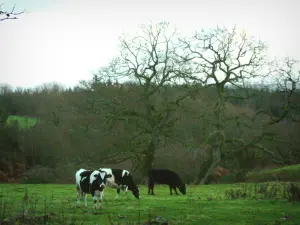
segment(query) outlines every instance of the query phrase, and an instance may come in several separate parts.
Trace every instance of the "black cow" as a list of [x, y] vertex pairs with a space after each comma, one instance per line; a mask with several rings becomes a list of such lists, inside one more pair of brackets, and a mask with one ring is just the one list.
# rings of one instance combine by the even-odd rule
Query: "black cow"
[[152, 191], [152, 195], [154, 195], [153, 188], [154, 190], [154, 184], [156, 183], [161, 184], [165, 184], [169, 185], [170, 191], [171, 196], [172, 194], [172, 189], [174, 189], [177, 196], [178, 194], [176, 188], [178, 188], [180, 192], [184, 195], [186, 194], [186, 186], [181, 180], [178, 174], [173, 171], [166, 169], [151, 169], [149, 170], [148, 171], [148, 194], [150, 194], [150, 190]]
[[100, 168], [101, 171], [105, 171], [108, 175], [111, 175], [111, 177], [107, 179], [107, 186], [112, 188], [116, 188], [117, 189], [117, 193], [116, 197], [117, 199], [120, 193], [120, 190], [121, 188], [126, 191], [125, 192], [126, 198], [127, 196], [127, 192], [128, 190], [132, 191], [133, 195], [138, 199], [140, 198], [139, 189], [136, 185], [131, 174], [127, 170], [119, 169], [104, 168]]
[[112, 176], [105, 173], [107, 172], [96, 170], [93, 171], [89, 170], [81, 169], [76, 172], [75, 177], [76, 181], [77, 197], [77, 206], [81, 205], [80, 204], [80, 194], [82, 198], [84, 195], [85, 197], [85, 207], [87, 207], [87, 195], [89, 192], [92, 196], [94, 201], [94, 208], [96, 208], [98, 199], [100, 196], [98, 208], [99, 207], [100, 208], [103, 197], [103, 193], [106, 183], [106, 179]]

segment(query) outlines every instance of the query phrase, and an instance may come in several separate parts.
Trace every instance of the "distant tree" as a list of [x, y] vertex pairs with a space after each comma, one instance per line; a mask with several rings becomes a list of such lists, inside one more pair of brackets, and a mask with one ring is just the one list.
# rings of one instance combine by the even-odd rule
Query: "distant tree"
[[0, 127], [3, 127], [8, 116], [14, 109], [13, 102], [11, 96], [12, 91], [13, 93], [12, 87], [9, 85], [2, 84], [1, 86], [0, 84]]
[[15, 4], [13, 7], [11, 11], [5, 11], [1, 9], [3, 5], [3, 4], [4, 3], [0, 4], [0, 22], [5, 20], [12, 19], [18, 19], [18, 17], [17, 16], [22, 14], [26, 11], [24, 10], [20, 12], [15, 12]]
[[280, 98], [276, 98], [281, 100], [275, 114], [275, 118], [271, 113], [266, 110], [259, 110], [255, 116], [257, 116], [260, 114], [265, 114], [269, 116], [269, 120], [267, 124], [270, 125], [278, 123], [287, 118], [289, 118], [294, 122], [300, 122], [299, 111], [299, 105], [295, 104], [294, 103], [292, 98], [294, 94], [295, 94], [300, 83], [300, 71], [296, 71], [297, 66], [299, 66], [299, 61], [287, 57], [280, 61], [273, 61], [273, 68], [270, 73], [269, 78], [276, 81], [276, 92]]

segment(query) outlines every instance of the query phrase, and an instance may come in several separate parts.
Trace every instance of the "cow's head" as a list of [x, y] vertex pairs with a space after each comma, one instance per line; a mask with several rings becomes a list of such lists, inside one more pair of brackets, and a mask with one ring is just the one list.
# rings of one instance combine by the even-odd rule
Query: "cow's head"
[[112, 175], [110, 174], [105, 173], [107, 172], [95, 170], [92, 174], [94, 181], [93, 181], [96, 187], [99, 187], [100, 191], [102, 191], [106, 185], [106, 179], [112, 177]]
[[187, 184], [183, 183], [179, 186], [178, 187], [180, 192], [184, 195], [186, 195], [186, 185]]
[[100, 176], [104, 184], [106, 185], [107, 179], [107, 178], [111, 178], [112, 176], [112, 174], [107, 174], [105, 171], [99, 170], [100, 174]]
[[140, 194], [139, 187], [135, 186], [132, 190], [133, 195], [138, 199], [140, 198]]

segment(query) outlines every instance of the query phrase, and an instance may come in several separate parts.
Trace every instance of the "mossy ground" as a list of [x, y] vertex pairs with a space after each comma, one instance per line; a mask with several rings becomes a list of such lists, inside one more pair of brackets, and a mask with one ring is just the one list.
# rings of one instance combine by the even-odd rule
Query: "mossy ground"
[[[247, 224], [251, 225], [280, 224], [300, 224], [300, 203], [292, 204], [283, 199], [272, 200], [254, 199], [245, 199], [227, 200], [224, 194], [225, 189], [236, 187], [239, 185], [213, 185], [195, 186], [189, 185], [187, 188], [187, 195], [170, 196], [168, 186], [160, 185], [155, 186], [155, 196], [147, 195], [147, 186], [140, 186], [141, 194], [141, 198], [138, 202], [131, 193], [128, 193], [128, 199], [126, 199], [122, 191], [118, 200], [114, 200], [116, 191], [109, 188], [105, 188], [105, 199], [102, 209], [93, 209], [93, 203], [90, 194], [88, 197], [88, 207], [85, 208], [82, 200], [80, 209], [75, 206], [76, 200], [76, 192], [75, 185], [39, 184], [38, 185], [28, 184], [28, 216], [32, 217], [45, 214], [50, 215], [48, 224], [112, 224], [145, 224], [146, 221], [160, 217], [169, 221], [169, 224], [217, 224], [240, 225]], [[0, 220], [6, 219], [22, 213], [25, 184], [0, 184]], [[288, 219], [283, 219], [286, 215]]]

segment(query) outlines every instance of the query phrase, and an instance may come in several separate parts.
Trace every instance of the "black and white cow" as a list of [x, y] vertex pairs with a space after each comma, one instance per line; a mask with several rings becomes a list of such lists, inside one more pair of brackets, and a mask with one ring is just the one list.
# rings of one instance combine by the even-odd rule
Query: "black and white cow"
[[97, 206], [97, 201], [100, 196], [98, 208], [101, 208], [101, 204], [103, 197], [104, 193], [104, 189], [106, 185], [107, 178], [112, 177], [104, 171], [96, 170], [92, 171], [90, 170], [80, 169], [76, 172], [75, 177], [76, 181], [77, 197], [77, 206], [81, 205], [80, 204], [80, 195], [85, 197], [85, 207], [87, 207], [87, 195], [89, 192], [92, 196], [94, 201], [94, 208], [98, 207]]
[[153, 188], [154, 190], [154, 184], [156, 183], [161, 184], [165, 184], [169, 185], [170, 191], [171, 196], [172, 194], [172, 189], [174, 189], [177, 196], [178, 194], [176, 188], [178, 188], [180, 192], [184, 195], [186, 194], [186, 186], [181, 180], [178, 174], [173, 171], [166, 169], [151, 169], [149, 170], [148, 171], [148, 193], [149, 195], [151, 190], [152, 191], [152, 195], [154, 195]]
[[132, 194], [138, 199], [140, 198], [139, 189], [136, 185], [131, 174], [127, 170], [119, 169], [104, 168], [100, 168], [99, 170], [104, 171], [109, 175], [111, 175], [111, 177], [107, 179], [107, 184], [105, 184], [109, 187], [117, 189], [117, 193], [116, 198], [118, 198], [120, 193], [120, 189], [124, 190], [125, 192], [126, 198], [127, 196], [127, 192], [128, 190], [132, 191]]

